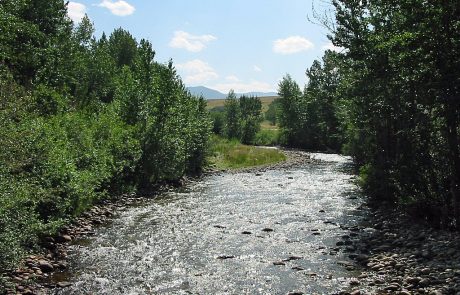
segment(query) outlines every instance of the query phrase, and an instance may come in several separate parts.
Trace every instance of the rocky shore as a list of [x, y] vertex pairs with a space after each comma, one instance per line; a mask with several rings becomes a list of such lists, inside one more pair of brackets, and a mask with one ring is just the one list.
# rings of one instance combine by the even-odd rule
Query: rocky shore
[[348, 267], [362, 271], [361, 275], [351, 282], [348, 290], [338, 293], [343, 295], [348, 294], [354, 295], [365, 294], [398, 294], [402, 295], [419, 294], [439, 295], [444, 294], [460, 295], [460, 233], [432, 229], [427, 225], [415, 222], [404, 213], [399, 211], [391, 211], [391, 209], [378, 208], [370, 209], [366, 224], [349, 227], [349, 234], [342, 237], [337, 243], [338, 247], [349, 253], [349, 257], [356, 262]]
[[68, 245], [75, 241], [95, 234], [94, 229], [105, 224], [109, 223], [112, 218], [116, 218], [117, 213], [128, 207], [141, 204], [162, 192], [174, 189], [176, 186], [186, 184], [190, 180], [185, 178], [174, 184], [165, 184], [160, 186], [149, 196], [145, 197], [132, 194], [127, 194], [117, 197], [116, 199], [103, 201], [96, 205], [76, 219], [67, 226], [63, 227], [57, 235], [45, 237], [40, 242], [41, 250], [36, 254], [30, 255], [23, 260], [18, 268], [0, 275], [7, 278], [11, 286], [6, 290], [5, 294], [10, 295], [15, 294], [32, 295], [47, 294], [51, 290], [57, 288], [64, 288], [70, 285], [61, 274], [67, 269], [67, 259]]
[[[330, 249], [330, 255], [345, 252], [350, 259], [338, 263], [355, 274], [359, 273], [350, 282], [348, 287], [336, 294], [344, 295], [381, 294], [427, 294], [432, 295], [445, 294], [460, 295], [460, 233], [432, 229], [425, 224], [415, 223], [402, 212], [391, 209], [379, 207], [370, 208], [364, 205], [359, 208], [365, 216], [364, 221], [354, 225], [340, 225], [348, 234], [337, 237], [336, 246]], [[62, 229], [58, 235], [43, 238], [41, 245], [43, 250], [41, 253], [27, 257], [17, 269], [6, 274], [14, 285], [6, 294], [46, 294], [57, 288], [67, 287], [70, 283], [60, 275], [67, 267], [67, 258], [68, 245], [76, 240], [93, 235], [95, 228], [107, 223], [125, 208], [144, 202], [151, 197], [147, 198], [131, 195], [124, 195], [112, 201], [108, 200], [97, 205]], [[217, 173], [225, 173], [248, 172], [257, 174], [270, 169], [287, 169], [295, 166], [318, 161], [310, 158], [303, 152], [292, 150], [285, 150], [287, 161], [266, 166], [247, 168], [231, 171], [208, 171], [204, 174]], [[162, 186], [159, 191], [174, 189], [171, 186]], [[185, 178], [180, 184], [187, 183]]]

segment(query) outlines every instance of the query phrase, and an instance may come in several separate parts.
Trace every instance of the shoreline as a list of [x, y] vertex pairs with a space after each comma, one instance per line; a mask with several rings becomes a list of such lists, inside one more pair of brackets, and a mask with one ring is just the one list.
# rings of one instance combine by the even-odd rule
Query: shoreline
[[[420, 223], [411, 222], [407, 215], [398, 210], [392, 210], [379, 206], [373, 208], [367, 199], [361, 207], [366, 221], [362, 224], [348, 228], [349, 235], [337, 238], [336, 248], [347, 254], [352, 263], [351, 269], [362, 272], [348, 288], [335, 294], [352, 295], [372, 294], [368, 290], [379, 292], [378, 294], [430, 294], [434, 295], [443, 294], [460, 295], [460, 237], [458, 233], [432, 229]], [[11, 289], [5, 294], [45, 294], [54, 289], [67, 287], [71, 284], [64, 279], [56, 279], [67, 267], [67, 257], [68, 247], [73, 241], [94, 235], [94, 229], [109, 223], [111, 219], [116, 218], [118, 212], [128, 207], [138, 205], [151, 200], [160, 194], [211, 175], [226, 173], [256, 173], [276, 169], [286, 169], [306, 164], [320, 163], [320, 160], [310, 158], [307, 152], [296, 150], [283, 150], [287, 160], [277, 163], [236, 169], [204, 171], [199, 177], [193, 178], [183, 177], [175, 185], [167, 184], [157, 187], [151, 193], [140, 195], [131, 194], [123, 195], [118, 199], [106, 200], [94, 206], [61, 230], [58, 236], [44, 238], [41, 244], [43, 254], [29, 255], [23, 262], [24, 266], [7, 274], [16, 287], [16, 292]]]
[[193, 181], [198, 181], [204, 177], [222, 173], [239, 173], [246, 172], [255, 173], [273, 169], [282, 169], [313, 162], [304, 152], [296, 150], [281, 150], [286, 156], [286, 160], [277, 163], [236, 169], [212, 170], [204, 170], [202, 174], [196, 177], [183, 177], [177, 181], [155, 186], [152, 190], [138, 194], [125, 194], [118, 197], [101, 201], [62, 228], [57, 236], [46, 236], [39, 242], [40, 250], [25, 257], [15, 270], [9, 271], [1, 274], [13, 284], [16, 290], [8, 288], [5, 294], [22, 294], [26, 295], [35, 294], [42, 294], [47, 290], [67, 287], [70, 283], [64, 280], [56, 280], [52, 277], [58, 277], [67, 267], [68, 247], [73, 241], [94, 235], [94, 229], [109, 223], [111, 219], [116, 217], [117, 212], [128, 207], [144, 203], [167, 191], [184, 186]]
[[203, 176], [222, 173], [242, 173], [246, 172], [249, 173], [254, 172], [252, 173], [262, 172], [267, 170], [282, 169], [287, 169], [293, 167], [299, 166], [304, 164], [317, 163], [321, 161], [310, 158], [308, 155], [309, 152], [304, 151], [295, 149], [278, 148], [274, 147], [284, 153], [287, 158], [283, 161], [267, 164], [248, 167], [232, 169], [214, 169], [210, 171], [204, 171]]
[[[399, 210], [390, 210], [384, 207], [374, 207], [365, 202], [367, 218], [366, 222], [354, 227], [348, 228], [349, 234], [335, 244], [344, 251], [354, 262], [354, 266], [361, 271], [361, 275], [356, 279], [355, 286], [350, 286], [349, 290], [338, 293], [343, 295], [384, 294], [398, 294], [402, 295], [419, 294], [440, 295], [444, 294], [460, 295], [460, 237], [457, 232], [437, 229], [412, 221], [409, 215]], [[367, 292], [372, 289], [372, 293]]]

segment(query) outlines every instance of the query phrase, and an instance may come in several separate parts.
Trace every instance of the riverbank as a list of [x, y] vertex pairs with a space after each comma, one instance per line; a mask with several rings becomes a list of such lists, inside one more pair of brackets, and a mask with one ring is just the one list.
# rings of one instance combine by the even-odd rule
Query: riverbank
[[338, 247], [349, 253], [349, 257], [355, 260], [357, 266], [362, 272], [348, 291], [344, 291], [339, 294], [395, 294], [408, 295], [412, 294], [447, 295], [460, 295], [460, 237], [457, 232], [453, 232], [434, 229], [424, 224], [414, 223], [413, 219], [401, 211], [378, 207], [368, 208], [368, 217], [365, 223], [348, 228], [349, 234], [342, 237], [342, 240], [337, 242]]
[[[324, 224], [331, 229], [323, 230], [312, 229], [312, 234], [324, 235], [335, 226], [346, 232], [331, 238], [335, 245], [326, 251], [322, 249], [329, 256], [340, 257], [344, 256], [346, 260], [337, 262], [341, 267], [350, 271], [351, 278], [348, 282], [349, 286], [334, 294], [430, 294], [435, 295], [439, 294], [458, 295], [460, 291], [460, 238], [457, 233], [437, 230], [415, 223], [403, 213], [387, 208], [373, 208], [363, 204], [356, 208], [362, 217], [355, 223], [330, 223], [330, 213], [326, 209]], [[45, 238], [42, 245], [44, 250], [42, 254], [30, 256], [24, 261], [24, 265], [8, 275], [16, 286], [16, 292], [11, 291], [6, 294], [41, 294], [51, 290], [69, 287], [72, 283], [68, 277], [61, 275], [69, 265], [67, 260], [69, 245], [76, 243], [80, 240], [93, 236], [99, 227], [107, 225], [118, 218], [119, 214], [133, 207], [151, 203], [151, 197], [141, 197], [133, 195], [125, 195], [115, 202], [106, 201], [94, 207], [61, 231], [58, 236]], [[223, 176], [241, 173], [261, 176], [273, 170], [285, 171], [310, 163], [319, 163], [319, 160], [302, 151], [290, 150], [283, 150], [287, 161], [262, 166], [223, 171], [207, 171], [208, 176]], [[312, 277], [323, 280], [330, 280], [328, 275], [322, 277], [318, 269], [313, 268], [307, 273]], [[162, 186], [161, 192], [176, 191], [175, 186]], [[298, 178], [290, 176], [280, 182], [296, 182]], [[255, 231], [244, 229], [244, 236], [249, 236]], [[189, 179], [183, 179], [178, 185], [194, 182]], [[281, 226], [283, 222], [272, 224], [271, 230]], [[226, 225], [216, 224], [211, 225], [218, 229]], [[313, 222], [324, 222], [316, 218]], [[302, 221], [307, 226], [309, 221]], [[301, 270], [302, 266], [294, 266]], [[282, 219], [288, 216], [278, 216]], [[229, 231], [223, 227], [224, 232]], [[264, 237], [255, 235], [258, 238]]]
[[[67, 226], [63, 227], [57, 235], [53, 236], [44, 237], [40, 243], [41, 249], [35, 253], [27, 256], [15, 270], [2, 274], [2, 276], [8, 280], [6, 294], [40, 294], [45, 290], [68, 287], [70, 283], [58, 274], [67, 268], [67, 264], [68, 247], [73, 241], [90, 236], [94, 235], [94, 229], [109, 223], [113, 217], [123, 210], [131, 206], [142, 204], [162, 193], [173, 190], [190, 182], [196, 179], [184, 177], [182, 179], [173, 184], [165, 184], [157, 186], [154, 191], [148, 193], [144, 193], [143, 196], [132, 194], [126, 194], [111, 200], [105, 200], [94, 206], [89, 210], [73, 221]], [[206, 169], [202, 176], [218, 173], [236, 173], [244, 171], [263, 171], [269, 169], [281, 169], [304, 163], [309, 160], [303, 152], [272, 149], [265, 149], [273, 153], [282, 153], [283, 157], [276, 156], [279, 160], [274, 162], [269, 161], [258, 166], [218, 170], [214, 168]]]
[[249, 167], [245, 167], [236, 169], [222, 170], [222, 172], [234, 173], [249, 172], [260, 173], [269, 170], [279, 169], [282, 170], [291, 169], [289, 168], [298, 167], [307, 164], [320, 162], [319, 161], [311, 158], [307, 152], [302, 151], [293, 149], [277, 148], [268, 148], [271, 149], [275, 149], [281, 152], [285, 155], [285, 160], [273, 163], [270, 163], [263, 165]]
[[211, 136], [211, 145], [208, 154], [207, 160], [210, 170], [216, 170], [220, 171], [263, 166], [285, 161], [287, 156], [283, 152], [276, 148], [264, 147], [260, 147], [242, 144], [237, 140], [231, 140], [215, 135]]
[[[40, 245], [41, 249], [35, 253], [26, 257], [16, 269], [2, 275], [8, 279], [7, 287], [5, 294], [11, 295], [16, 294], [30, 295], [35, 294], [46, 294], [48, 290], [67, 287], [71, 284], [65, 278], [59, 275], [67, 269], [68, 262], [67, 259], [69, 245], [77, 240], [93, 236], [97, 228], [108, 224], [122, 211], [132, 206], [136, 206], [145, 203], [153, 197], [145, 197], [132, 194], [127, 194], [112, 200], [105, 200], [96, 205], [66, 226], [61, 229], [58, 235], [45, 237], [41, 240]], [[153, 194], [156, 195], [166, 191], [175, 189], [176, 185], [163, 185]], [[185, 178], [182, 183], [186, 182]]]
[[350, 279], [346, 270], [335, 263], [343, 258], [322, 253], [345, 231], [335, 225], [322, 223], [326, 220], [342, 224], [343, 220], [354, 220], [348, 214], [354, 214], [354, 208], [361, 202], [341, 196], [352, 193], [356, 189], [349, 180], [352, 176], [340, 168], [349, 161], [339, 156], [339, 161], [280, 169], [261, 169], [238, 173], [215, 173], [181, 188], [164, 194], [141, 205], [128, 208], [117, 215], [109, 225], [95, 229], [96, 235], [88, 238], [74, 241], [70, 244], [69, 270], [64, 273], [71, 286], [61, 289], [52, 290], [51, 294], [179, 294], [183, 293], [210, 294], [221, 292], [232, 294], [287, 294], [298, 290], [308, 294], [330, 294]]

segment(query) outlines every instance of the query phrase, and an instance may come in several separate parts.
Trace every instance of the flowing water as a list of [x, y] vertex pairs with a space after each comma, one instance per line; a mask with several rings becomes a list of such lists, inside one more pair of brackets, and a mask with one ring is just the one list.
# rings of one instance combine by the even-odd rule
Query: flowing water
[[307, 294], [331, 294], [347, 286], [350, 278], [357, 275], [345, 269], [346, 253], [337, 250], [335, 244], [345, 232], [344, 227], [358, 224], [362, 214], [357, 208], [361, 203], [359, 193], [352, 181], [353, 177], [349, 171], [350, 159], [338, 155], [310, 154], [321, 162], [297, 167], [255, 172], [227, 173], [209, 176], [176, 191], [166, 193], [140, 206], [132, 207], [122, 212], [108, 225], [98, 229], [96, 235], [85, 242], [80, 241], [71, 246], [70, 267], [72, 286], [55, 292], [59, 294], [287, 294], [295, 291]]

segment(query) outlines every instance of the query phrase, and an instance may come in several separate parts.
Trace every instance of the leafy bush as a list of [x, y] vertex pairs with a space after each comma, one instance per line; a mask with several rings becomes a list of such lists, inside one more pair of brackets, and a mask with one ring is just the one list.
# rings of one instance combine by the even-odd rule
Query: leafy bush
[[261, 129], [256, 135], [254, 140], [254, 144], [260, 146], [274, 146], [279, 145], [279, 130], [273, 129]]
[[211, 109], [210, 114], [213, 124], [212, 129], [212, 133], [223, 136], [224, 134], [224, 128], [225, 126], [224, 119], [225, 121], [224, 112], [212, 110]]

